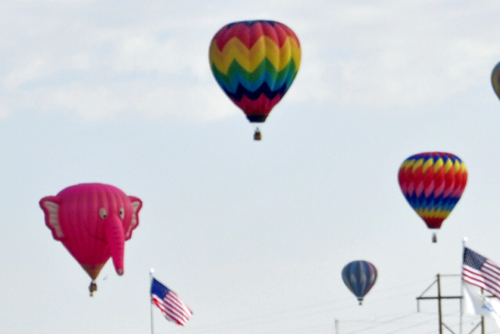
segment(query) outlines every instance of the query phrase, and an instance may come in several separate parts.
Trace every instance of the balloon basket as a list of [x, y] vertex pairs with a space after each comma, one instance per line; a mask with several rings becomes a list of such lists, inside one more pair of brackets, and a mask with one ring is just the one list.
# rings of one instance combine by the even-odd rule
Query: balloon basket
[[437, 237], [436, 233], [433, 233], [432, 237], [432, 241], [433, 243], [437, 243]]
[[262, 135], [259, 129], [260, 128], [256, 128], [254, 135], [254, 140], [256, 141], [260, 141], [262, 139]]
[[89, 286], [89, 289], [90, 297], [93, 297], [93, 292], [97, 291], [97, 284], [93, 281], [92, 281]]

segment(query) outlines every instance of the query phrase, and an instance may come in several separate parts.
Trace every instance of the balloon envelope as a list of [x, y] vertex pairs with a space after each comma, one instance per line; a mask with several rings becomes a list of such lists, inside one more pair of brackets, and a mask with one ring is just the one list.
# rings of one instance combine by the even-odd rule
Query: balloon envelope
[[500, 98], [500, 63], [498, 63], [494, 68], [491, 75], [491, 80], [493, 88], [498, 98]]
[[360, 305], [362, 304], [363, 298], [371, 289], [374, 285], [376, 281], [377, 277], [377, 271], [374, 265], [367, 261], [360, 260], [351, 262], [344, 267], [342, 271], [342, 277], [345, 284], [350, 291], [356, 296], [358, 300]]
[[410, 205], [425, 222], [430, 229], [439, 229], [459, 200], [465, 188], [467, 181], [467, 170], [465, 164], [456, 156], [450, 153], [438, 152], [429, 152], [413, 155], [406, 159], [400, 167], [398, 178], [401, 189], [405, 197]]
[[239, 107], [243, 110], [250, 122], [264, 122], [272, 109], [283, 97], [290, 87], [297, 74], [300, 65], [301, 57], [300, 43], [294, 32], [284, 24], [278, 22], [257, 20], [231, 23], [221, 28], [212, 39], [209, 52], [210, 64], [214, 77], [227, 96]]
[[55, 196], [48, 196], [40, 199], [40, 205], [45, 214], [45, 223], [52, 233], [54, 239], [60, 241], [94, 281], [110, 256], [117, 272], [121, 276], [124, 271], [124, 243], [132, 237], [132, 232], [139, 225], [138, 213], [142, 206], [141, 200], [135, 197], [129, 196], [119, 189], [110, 185], [94, 183], [90, 184], [79, 184], [64, 189]]

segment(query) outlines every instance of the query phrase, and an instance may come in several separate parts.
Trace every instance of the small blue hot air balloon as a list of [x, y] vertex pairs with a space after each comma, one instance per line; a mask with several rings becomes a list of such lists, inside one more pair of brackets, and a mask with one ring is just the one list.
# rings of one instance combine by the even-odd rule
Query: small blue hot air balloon
[[359, 302], [359, 305], [362, 305], [363, 298], [371, 289], [374, 285], [376, 281], [377, 277], [377, 271], [374, 265], [369, 262], [360, 260], [361, 261], [354, 261], [349, 263], [343, 268], [342, 273], [342, 277], [345, 284], [348, 288], [357, 298]]

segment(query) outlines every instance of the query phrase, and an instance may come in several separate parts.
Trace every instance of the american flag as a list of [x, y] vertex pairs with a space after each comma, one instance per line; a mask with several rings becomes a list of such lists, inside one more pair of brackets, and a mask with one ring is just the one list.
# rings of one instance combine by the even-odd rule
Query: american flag
[[463, 273], [462, 271], [463, 280], [468, 283], [481, 288], [498, 298], [500, 298], [500, 268], [490, 260], [467, 248], [464, 248], [463, 263]]
[[154, 278], [153, 277], [151, 287], [151, 300], [161, 311], [167, 320], [175, 322], [180, 325], [185, 325], [193, 313], [184, 302], [181, 301], [176, 293], [169, 289], [161, 283]]

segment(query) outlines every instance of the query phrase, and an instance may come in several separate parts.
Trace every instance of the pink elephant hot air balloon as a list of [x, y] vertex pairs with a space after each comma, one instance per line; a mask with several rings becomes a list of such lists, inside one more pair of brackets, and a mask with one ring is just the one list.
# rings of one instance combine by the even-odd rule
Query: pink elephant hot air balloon
[[133, 230], [139, 225], [138, 214], [142, 206], [142, 202], [139, 198], [128, 196], [121, 190], [111, 185], [92, 183], [75, 185], [64, 189], [55, 196], [44, 197], [40, 201], [40, 205], [45, 214], [45, 221], [47, 226], [52, 232], [54, 239], [61, 241], [71, 254], [80, 264], [93, 280], [89, 288], [91, 297], [97, 287], [94, 281], [109, 258], [112, 257], [114, 266], [118, 275], [124, 275], [124, 243], [131, 238]]

